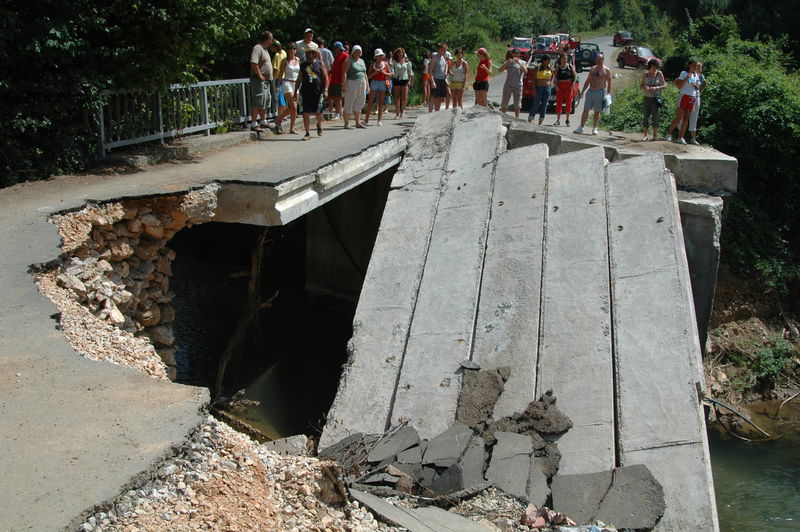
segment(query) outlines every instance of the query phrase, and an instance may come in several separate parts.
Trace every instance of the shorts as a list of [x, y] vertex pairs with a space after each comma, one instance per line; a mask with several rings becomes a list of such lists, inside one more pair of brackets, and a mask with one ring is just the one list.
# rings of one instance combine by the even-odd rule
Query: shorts
[[446, 79], [434, 79], [436, 86], [432, 90], [432, 98], [447, 98], [447, 89], [448, 87]]
[[695, 97], [684, 94], [681, 97], [679, 104], [679, 108], [684, 109], [690, 111], [694, 110], [696, 99]]
[[451, 89], [454, 90], [463, 90], [465, 86], [465, 82], [463, 81], [452, 81], [450, 84]]
[[487, 81], [475, 81], [473, 84], [473, 90], [476, 91], [488, 91], [489, 87], [489, 82]]
[[371, 80], [370, 83], [370, 91], [387, 91], [388, 88], [385, 80]]
[[282, 83], [282, 90], [284, 95], [287, 99], [294, 94], [295, 90], [295, 81], [288, 81], [284, 80]]
[[513, 87], [508, 85], [504, 85], [502, 93], [500, 108], [504, 110], [507, 109], [509, 100], [513, 97], [514, 107], [515, 105], [515, 110], [519, 110], [522, 90], [522, 87], [518, 86]]
[[317, 114], [322, 112], [322, 102], [321, 93], [314, 91], [305, 92], [301, 90], [300, 95], [300, 103], [298, 112], [303, 113]]
[[423, 73], [422, 76], [422, 80], [425, 81], [429, 81], [431, 78], [429, 73]]
[[251, 107], [268, 110], [271, 106], [271, 100], [270, 81], [268, 80], [263, 81], [257, 78], [250, 78]]
[[401, 87], [408, 86], [410, 80], [406, 79], [402, 80], [396, 78], [392, 78], [392, 82], [394, 87]]
[[605, 89], [591, 89], [586, 92], [584, 102], [584, 110], [592, 110], [596, 112], [602, 112], [604, 105]]
[[342, 93], [341, 86], [341, 84], [333, 84], [328, 88], [329, 94], [329, 96], [336, 97], [341, 97]]

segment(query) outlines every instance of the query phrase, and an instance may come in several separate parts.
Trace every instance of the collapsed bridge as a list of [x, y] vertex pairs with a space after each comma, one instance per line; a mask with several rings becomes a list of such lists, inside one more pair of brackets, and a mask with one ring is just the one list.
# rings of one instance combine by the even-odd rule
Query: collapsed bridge
[[635, 464], [646, 464], [663, 486], [667, 508], [658, 528], [663, 530], [718, 529], [705, 425], [699, 395], [703, 380], [701, 352], [674, 180], [661, 154], [645, 154], [609, 163], [601, 146], [552, 155], [546, 143], [508, 150], [501, 116], [478, 110], [465, 113], [434, 113], [418, 119], [390, 192], [356, 312], [349, 360], [320, 443], [321, 448], [355, 432], [378, 433], [407, 421], [426, 439], [446, 430], [454, 421], [464, 360], [471, 360], [484, 368], [509, 367], [512, 373], [495, 407], [494, 418], [510, 415], [552, 388], [559, 397], [559, 407], [574, 421], [574, 427], [557, 441], [562, 457], [560, 474], [592, 473]]

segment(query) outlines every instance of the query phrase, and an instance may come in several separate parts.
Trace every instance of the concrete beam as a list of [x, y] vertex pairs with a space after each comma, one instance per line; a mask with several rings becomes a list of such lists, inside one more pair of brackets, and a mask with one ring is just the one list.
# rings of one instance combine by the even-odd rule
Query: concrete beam
[[418, 429], [422, 438], [432, 437], [448, 428], [454, 420], [460, 385], [460, 362], [470, 357], [484, 254], [492, 188], [494, 161], [503, 145], [502, 124], [499, 114], [477, 113], [475, 117], [459, 121], [455, 128], [447, 166], [447, 181], [439, 202], [424, 271], [392, 412], [391, 424], [406, 420]]
[[495, 418], [501, 418], [523, 410], [535, 397], [538, 344], [544, 210], [548, 148], [545, 143], [503, 152], [497, 163], [489, 229], [472, 358], [483, 367], [511, 367], [511, 374], [495, 407]]
[[722, 227], [722, 218], [723, 202], [722, 198], [704, 194], [678, 191], [678, 197], [683, 235], [691, 282], [697, 325], [701, 347], [704, 352], [712, 312], [720, 255], [720, 238]]
[[550, 157], [548, 171], [541, 318], [541, 336], [539, 350], [537, 397], [551, 388], [558, 398], [558, 406], [574, 422], [574, 427], [557, 440], [562, 457], [560, 468], [561, 474], [590, 473], [612, 469], [615, 465], [615, 445], [611, 329], [611, 309], [608, 273], [608, 247], [606, 221], [604, 150], [599, 147]]
[[[702, 364], [687, 265], [674, 182], [670, 173], [665, 170], [662, 155], [652, 154], [608, 165], [608, 220], [613, 298], [613, 316], [618, 405], [618, 441], [621, 465], [646, 464], [664, 487], [667, 508], [664, 518], [664, 530], [717, 530], [716, 517], [703, 412], [696, 389], [702, 381]], [[663, 459], [671, 453], [683, 453], [687, 464]], [[680, 522], [689, 526], [673, 526]]]
[[441, 188], [444, 182], [448, 151], [454, 125], [455, 113], [426, 114], [419, 118], [410, 136], [411, 146], [393, 181], [406, 180], [407, 186], [390, 191], [361, 293], [353, 324], [353, 336], [348, 346], [349, 357], [321, 438], [320, 447], [326, 447], [355, 432], [382, 433], [387, 430], [398, 377], [401, 367], [429, 245]]
[[674, 174], [678, 187], [721, 196], [731, 195], [737, 191], [738, 177], [738, 163], [737, 159], [713, 149], [701, 147], [695, 147], [694, 149], [681, 153], [664, 153], [665, 166]]

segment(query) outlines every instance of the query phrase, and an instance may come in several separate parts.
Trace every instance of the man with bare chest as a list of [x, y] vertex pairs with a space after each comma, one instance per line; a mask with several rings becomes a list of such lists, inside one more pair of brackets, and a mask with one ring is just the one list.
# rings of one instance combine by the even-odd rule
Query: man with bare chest
[[574, 132], [578, 134], [582, 134], [590, 111], [594, 111], [594, 117], [592, 134], [597, 136], [600, 115], [604, 105], [605, 96], [611, 92], [611, 72], [609, 68], [604, 66], [604, 57], [602, 53], [598, 53], [596, 60], [596, 64], [590, 71], [581, 91], [581, 98], [585, 93], [584, 108], [581, 119], [581, 124]]

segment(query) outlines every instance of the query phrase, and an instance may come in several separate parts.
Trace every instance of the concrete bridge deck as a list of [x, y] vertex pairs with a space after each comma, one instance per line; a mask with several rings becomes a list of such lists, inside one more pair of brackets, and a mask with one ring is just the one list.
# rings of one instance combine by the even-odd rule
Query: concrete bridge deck
[[512, 374], [494, 410], [497, 418], [519, 411], [550, 388], [558, 395], [560, 407], [575, 424], [558, 442], [562, 457], [560, 473], [588, 473], [645, 463], [664, 486], [667, 508], [659, 530], [717, 530], [716, 509], [703, 413], [698, 394], [703, 381], [701, 356], [674, 179], [660, 153], [640, 155], [609, 163], [604, 147], [570, 145], [568, 153], [553, 153], [545, 142], [509, 150], [500, 115], [479, 111], [421, 116], [411, 135], [406, 155], [394, 179], [356, 313], [349, 361], [322, 437], [321, 447], [355, 432], [379, 433], [405, 420], [418, 429], [422, 438], [433, 437], [453, 424], [460, 387], [460, 363], [469, 358], [485, 368], [509, 366]]

